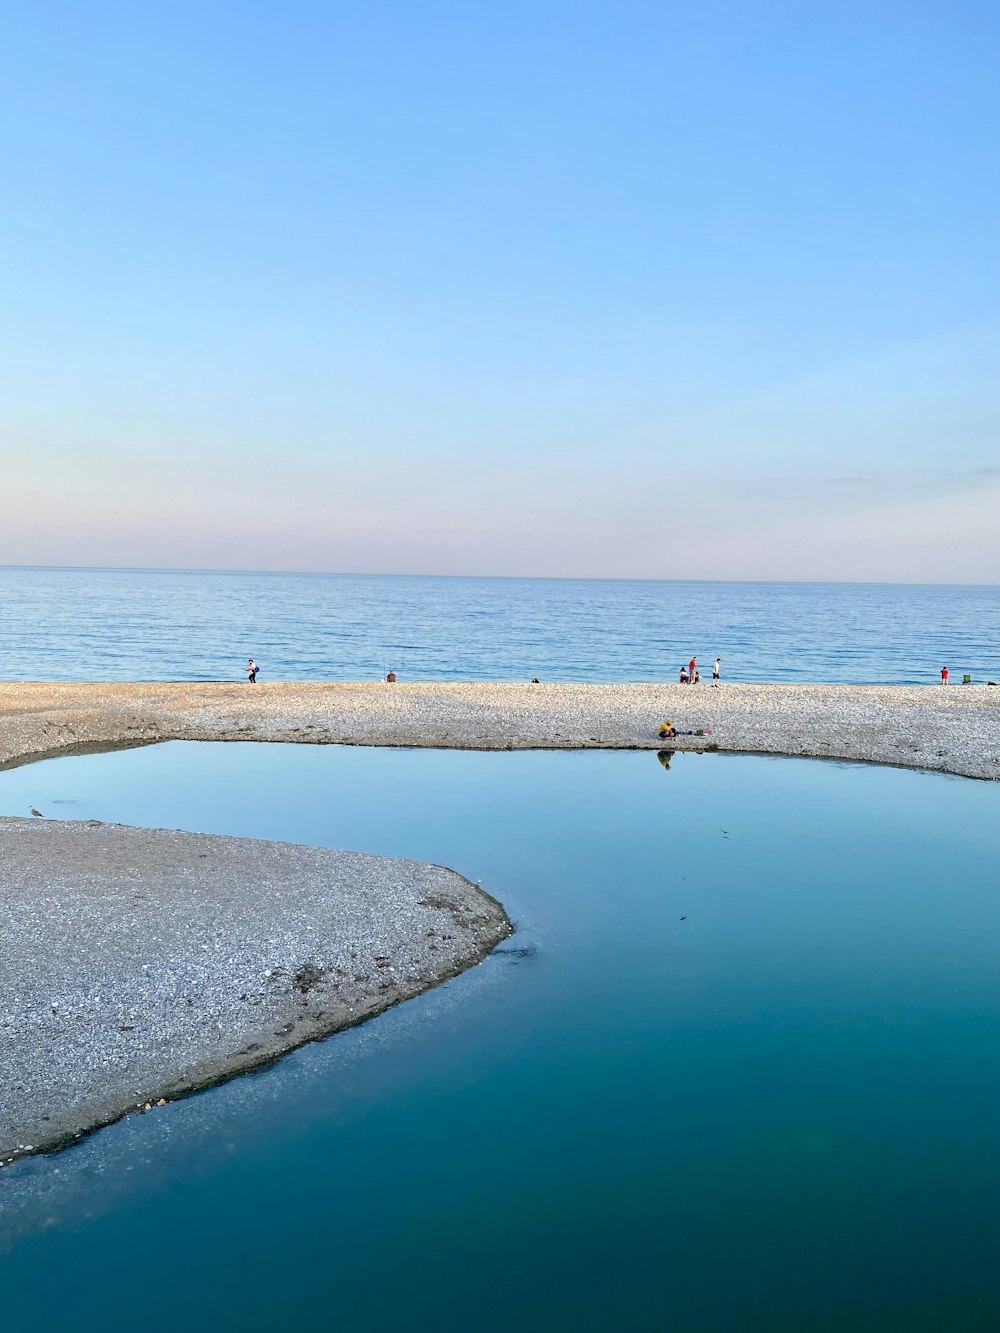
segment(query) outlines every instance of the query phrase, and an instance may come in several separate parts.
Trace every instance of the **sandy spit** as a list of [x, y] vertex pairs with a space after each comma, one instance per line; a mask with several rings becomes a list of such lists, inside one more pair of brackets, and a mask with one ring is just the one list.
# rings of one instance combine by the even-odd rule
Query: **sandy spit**
[[980, 778], [1000, 778], [1000, 689], [987, 686], [723, 685], [632, 684], [628, 685], [484, 683], [242, 683], [90, 684], [0, 683], [0, 766], [11, 766], [47, 755], [168, 740], [246, 740], [485, 749], [544, 748], [662, 748], [655, 731], [669, 717], [680, 730], [711, 730], [712, 736], [678, 738], [671, 747], [812, 756], [905, 766]]
[[0, 936], [0, 1162], [60, 1146], [90, 1129], [269, 1062], [288, 1049], [352, 1025], [453, 976], [483, 958], [512, 928], [499, 902], [453, 871], [417, 862], [280, 843], [90, 823], [28, 819], [0, 819], [4, 928]]

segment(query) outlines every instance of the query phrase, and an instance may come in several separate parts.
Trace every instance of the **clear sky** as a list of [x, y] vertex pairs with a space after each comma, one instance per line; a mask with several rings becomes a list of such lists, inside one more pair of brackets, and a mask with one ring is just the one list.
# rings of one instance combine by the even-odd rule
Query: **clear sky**
[[143, 3], [0, 0], [0, 245], [3, 249], [0, 562], [545, 575], [1000, 582], [1000, 9], [992, 3], [639, 2], [386, 3], [321, 0]]

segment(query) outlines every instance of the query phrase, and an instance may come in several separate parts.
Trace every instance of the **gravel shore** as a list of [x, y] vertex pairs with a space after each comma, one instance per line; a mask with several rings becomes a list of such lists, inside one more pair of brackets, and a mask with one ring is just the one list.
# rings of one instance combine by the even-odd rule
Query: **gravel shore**
[[354, 1024], [451, 977], [483, 958], [512, 929], [500, 903], [453, 871], [416, 862], [279, 843], [99, 824], [0, 818], [4, 923], [0, 948], [0, 1161], [59, 1146], [90, 1129], [265, 1063], [296, 1045]]
[[[478, 961], [512, 929], [500, 905], [452, 871], [417, 863], [274, 843], [46, 820], [0, 819], [4, 922], [0, 953], [0, 1161], [65, 1142], [85, 1130], [269, 1061], [285, 1050], [368, 1017]], [[0, 768], [58, 754], [133, 746], [174, 739], [263, 741], [487, 749], [663, 748], [655, 731], [667, 717], [683, 732], [669, 748], [762, 752], [892, 764], [979, 778], [1000, 778], [1000, 688], [959, 686], [699, 685], [281, 683], [78, 684], [0, 683]]]
[[533, 748], [662, 748], [655, 731], [669, 717], [680, 730], [711, 730], [711, 737], [677, 737], [671, 749], [709, 748], [842, 759], [920, 768], [978, 778], [1000, 778], [1000, 689], [987, 686], [721, 685], [632, 684], [626, 685], [485, 683], [372, 683], [318, 683], [80, 684], [0, 683], [0, 767], [75, 749], [109, 748], [171, 739], [276, 741], [486, 749]]

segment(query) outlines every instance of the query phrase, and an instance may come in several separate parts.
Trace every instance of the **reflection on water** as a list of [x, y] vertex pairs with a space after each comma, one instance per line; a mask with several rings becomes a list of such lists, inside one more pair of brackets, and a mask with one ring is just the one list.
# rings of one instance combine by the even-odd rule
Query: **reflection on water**
[[757, 757], [642, 753], [461, 753], [280, 746], [171, 744], [123, 753], [58, 760], [0, 774], [0, 808], [298, 840], [412, 856], [454, 866], [504, 901], [519, 931], [477, 969], [365, 1026], [294, 1053], [271, 1069], [98, 1133], [68, 1152], [0, 1172], [3, 1249], [0, 1316], [5, 1332], [61, 1326], [70, 1313], [75, 1333], [122, 1329], [169, 1314], [192, 1328], [333, 1327], [752, 1330], [992, 1328], [1000, 1166], [993, 1130], [1000, 1110], [997, 865], [1000, 787], [920, 774]]

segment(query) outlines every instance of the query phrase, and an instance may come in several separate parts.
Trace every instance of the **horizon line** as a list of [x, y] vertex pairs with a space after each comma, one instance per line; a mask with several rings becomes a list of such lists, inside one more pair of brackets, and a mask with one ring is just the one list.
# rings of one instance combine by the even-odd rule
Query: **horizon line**
[[461, 574], [455, 573], [344, 571], [284, 569], [283, 570], [170, 566], [5, 564], [0, 564], [0, 571], [41, 571], [64, 572], [241, 575], [270, 577], [357, 578], [404, 578], [552, 582], [726, 584], [868, 587], [924, 587], [1000, 589], [1000, 583], [963, 583], [896, 580], [737, 578], [683, 578], [669, 577], [500, 574]]

